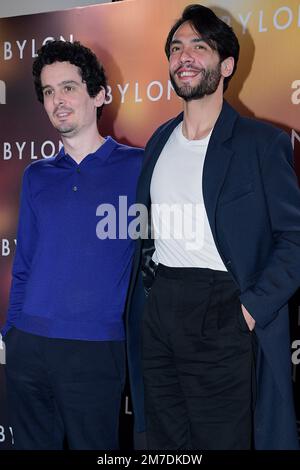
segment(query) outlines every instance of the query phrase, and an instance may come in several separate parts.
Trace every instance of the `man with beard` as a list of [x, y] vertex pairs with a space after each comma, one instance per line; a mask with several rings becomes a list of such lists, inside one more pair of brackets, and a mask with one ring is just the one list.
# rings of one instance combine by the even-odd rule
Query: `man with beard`
[[[137, 202], [146, 205], [151, 214], [152, 238], [146, 240], [150, 224], [145, 220], [136, 252], [130, 294], [139, 309], [132, 310], [127, 319], [129, 366], [137, 431], [145, 429], [149, 449], [298, 449], [291, 383], [291, 369], [287, 301], [300, 284], [300, 195], [294, 170], [290, 139], [283, 131], [267, 124], [240, 116], [222, 97], [236, 69], [239, 55], [239, 44], [233, 30], [205, 6], [190, 4], [168, 34], [165, 51], [169, 61], [170, 76], [176, 93], [183, 99], [183, 113], [159, 127], [146, 146], [144, 163], [138, 186]], [[143, 312], [141, 288], [143, 282], [148, 298]]]
[[[51, 122], [61, 136], [63, 146], [56, 157], [35, 161], [24, 172], [19, 225], [8, 316], [3, 332], [6, 349], [6, 375], [15, 449], [28, 450], [61, 450], [66, 444], [69, 449], [117, 449], [120, 406], [125, 377], [125, 349], [123, 315], [133, 256], [133, 239], [111, 238], [97, 227], [105, 211], [100, 204], [111, 205], [118, 216], [118, 196], [126, 197], [129, 205], [135, 202], [136, 185], [141, 165], [142, 150], [119, 144], [110, 137], [103, 138], [99, 132], [97, 122], [101, 115], [107, 89], [107, 83], [104, 69], [93, 52], [78, 42], [51, 41], [45, 44], [39, 51], [33, 65], [34, 83], [38, 99], [42, 103]], [[126, 216], [122, 230], [127, 228]]]

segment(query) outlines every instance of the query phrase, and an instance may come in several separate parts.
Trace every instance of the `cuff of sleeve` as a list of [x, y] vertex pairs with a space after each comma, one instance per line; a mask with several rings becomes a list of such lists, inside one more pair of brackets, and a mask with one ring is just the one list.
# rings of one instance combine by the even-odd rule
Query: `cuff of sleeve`
[[3, 328], [2, 328], [0, 332], [1, 332], [1, 335], [3, 339], [5, 336], [12, 327], [13, 325], [6, 323]]
[[251, 316], [252, 316], [259, 327], [264, 328], [276, 318], [278, 312], [273, 310], [270, 306], [266, 304], [262, 295], [255, 294], [252, 289], [248, 289], [239, 296], [240, 300], [242, 304], [248, 311]]

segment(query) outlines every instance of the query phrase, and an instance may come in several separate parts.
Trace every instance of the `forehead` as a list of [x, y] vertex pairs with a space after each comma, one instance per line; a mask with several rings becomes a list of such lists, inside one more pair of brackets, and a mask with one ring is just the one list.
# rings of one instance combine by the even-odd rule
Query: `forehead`
[[63, 81], [73, 81], [82, 82], [81, 74], [80, 73], [80, 69], [76, 66], [68, 62], [55, 62], [44, 66], [41, 73], [41, 78], [42, 86], [50, 85], [54, 85]]
[[195, 30], [193, 26], [190, 22], [186, 21], [176, 30], [173, 36], [172, 41], [174, 40], [178, 40], [196, 38], [201, 38], [201, 35]]

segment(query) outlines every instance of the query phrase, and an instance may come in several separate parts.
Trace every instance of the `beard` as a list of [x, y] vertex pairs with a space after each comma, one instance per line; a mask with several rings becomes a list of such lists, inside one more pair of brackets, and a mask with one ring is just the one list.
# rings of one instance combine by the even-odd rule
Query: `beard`
[[201, 76], [198, 83], [194, 86], [186, 85], [188, 84], [178, 85], [176, 82], [175, 77], [175, 73], [170, 73], [170, 79], [174, 89], [177, 95], [182, 98], [186, 102], [203, 98], [204, 96], [213, 94], [217, 89], [221, 79], [221, 65], [220, 63], [213, 69], [200, 69]]
[[58, 132], [62, 135], [65, 136], [69, 136], [73, 134], [76, 129], [74, 125], [66, 124], [61, 124], [57, 126], [55, 126], [55, 127]]

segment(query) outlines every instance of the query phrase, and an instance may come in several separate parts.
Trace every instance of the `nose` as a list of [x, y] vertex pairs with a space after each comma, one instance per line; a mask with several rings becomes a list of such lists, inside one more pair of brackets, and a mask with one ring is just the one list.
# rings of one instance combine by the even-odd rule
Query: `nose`
[[189, 63], [193, 62], [193, 57], [188, 49], [183, 49], [180, 56], [180, 63], [182, 64]]
[[55, 91], [53, 94], [53, 104], [56, 106], [58, 106], [64, 103], [64, 98], [62, 93], [58, 91]]

